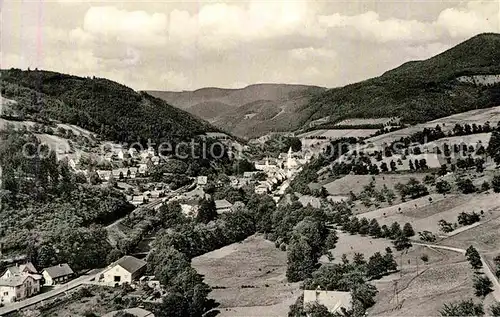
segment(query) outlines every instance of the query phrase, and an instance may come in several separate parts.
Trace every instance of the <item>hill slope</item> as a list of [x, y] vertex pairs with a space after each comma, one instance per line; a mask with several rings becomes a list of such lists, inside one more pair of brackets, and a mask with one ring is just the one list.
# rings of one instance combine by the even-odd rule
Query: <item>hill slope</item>
[[179, 108], [187, 111], [209, 121], [222, 128], [242, 137], [253, 137], [262, 135], [272, 131], [290, 131], [300, 127], [300, 123], [295, 120], [295, 114], [302, 106], [306, 105], [314, 94], [324, 91], [324, 88], [312, 86], [277, 84], [257, 84], [238, 89], [205, 88], [194, 91], [173, 92], [155, 91], [147, 91], [152, 95], [162, 99]]
[[[500, 105], [500, 86], [497, 79], [495, 84], [486, 85], [475, 82], [470, 77], [474, 75], [500, 75], [500, 34], [493, 34], [489, 33], [476, 36], [436, 56], [426, 60], [409, 62], [378, 77], [339, 88], [330, 89], [317, 96], [305, 107], [297, 113], [297, 117], [308, 122], [331, 115], [331, 121], [338, 121], [345, 118], [368, 118], [391, 117], [396, 116], [409, 123], [422, 122], [473, 109]], [[461, 76], [469, 76], [468, 81], [462, 80]]]
[[2, 95], [17, 102], [13, 110], [23, 118], [33, 118], [39, 120], [55, 119], [65, 123], [73, 124], [101, 135], [107, 139], [123, 142], [131, 143], [139, 141], [145, 143], [149, 139], [155, 142], [183, 140], [204, 132], [217, 130], [209, 124], [184, 111], [171, 106], [162, 100], [141, 92], [136, 92], [132, 89], [112, 81], [100, 78], [85, 78], [46, 71], [23, 71], [15, 69], [1, 71], [1, 83]]

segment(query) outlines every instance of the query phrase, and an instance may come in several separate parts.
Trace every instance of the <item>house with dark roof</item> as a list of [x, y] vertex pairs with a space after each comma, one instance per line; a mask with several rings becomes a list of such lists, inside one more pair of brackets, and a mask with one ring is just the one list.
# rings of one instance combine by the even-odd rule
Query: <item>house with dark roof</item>
[[42, 271], [42, 275], [45, 281], [44, 285], [50, 286], [53, 285], [64, 283], [70, 280], [75, 275], [73, 271], [68, 264], [64, 263], [65, 264], [58, 264], [58, 265], [46, 268]]
[[144, 273], [146, 266], [146, 262], [140, 259], [138, 259], [132, 256], [124, 256], [113, 263], [104, 270], [100, 275], [99, 282], [111, 286], [122, 285], [123, 283], [127, 283], [131, 284], [139, 278]]

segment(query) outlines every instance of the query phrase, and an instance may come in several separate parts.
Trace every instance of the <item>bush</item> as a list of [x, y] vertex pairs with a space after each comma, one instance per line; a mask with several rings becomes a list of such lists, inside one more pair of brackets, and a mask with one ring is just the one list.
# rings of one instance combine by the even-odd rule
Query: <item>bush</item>
[[476, 296], [483, 297], [492, 292], [492, 287], [493, 285], [490, 279], [485, 276], [477, 276], [474, 281], [475, 292]]

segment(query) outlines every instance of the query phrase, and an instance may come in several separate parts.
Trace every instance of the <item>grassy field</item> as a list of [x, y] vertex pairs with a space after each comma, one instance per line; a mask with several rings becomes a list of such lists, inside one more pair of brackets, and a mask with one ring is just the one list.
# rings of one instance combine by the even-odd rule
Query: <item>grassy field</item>
[[480, 253], [487, 256], [494, 257], [500, 253], [500, 217], [496, 217], [482, 225], [460, 233], [456, 235], [443, 240], [441, 244], [465, 249], [471, 245], [477, 248]]
[[[375, 299], [376, 303], [368, 312], [368, 316], [440, 316], [439, 311], [445, 303], [473, 297], [477, 302], [481, 301], [475, 297], [473, 286], [473, 272], [462, 254], [440, 254], [440, 258], [436, 262], [428, 264], [420, 263], [418, 275], [416, 265], [403, 266], [402, 277], [398, 272], [374, 283], [379, 292]], [[404, 256], [403, 261], [407, 261]]]
[[389, 226], [392, 222], [397, 222], [402, 225], [407, 222], [411, 224], [416, 232], [426, 230], [439, 234], [438, 220], [443, 219], [452, 223], [457, 221], [458, 214], [462, 212], [477, 212], [484, 211], [484, 216], [481, 221], [486, 222], [495, 218], [500, 217], [500, 208], [498, 208], [498, 201], [500, 198], [500, 194], [483, 194], [461, 195], [447, 195], [447, 198], [437, 194], [431, 194], [432, 202], [428, 201], [429, 196], [427, 196], [389, 207], [376, 210], [358, 215], [358, 217], [365, 217], [369, 219], [377, 219], [380, 225], [385, 224]]
[[[335, 249], [330, 250], [332, 255], [335, 257], [333, 263], [339, 263], [343, 254], [347, 255], [348, 259], [352, 260], [355, 253], [362, 253], [365, 255], [365, 259], [368, 259], [373, 253], [378, 252], [384, 253], [387, 246], [388, 247], [392, 247], [391, 241], [384, 239], [375, 239], [368, 236], [355, 235], [351, 235], [340, 231], [337, 231], [339, 239], [336, 245]], [[330, 262], [326, 256], [322, 256], [320, 259], [320, 263], [328, 263]]]
[[362, 191], [362, 187], [369, 184], [373, 177], [375, 180], [376, 189], [381, 189], [385, 185], [389, 188], [393, 188], [398, 183], [406, 183], [409, 179], [414, 178], [422, 180], [425, 175], [424, 173], [409, 173], [405, 174], [395, 174], [373, 175], [347, 175], [341, 178], [323, 185], [329, 193], [331, 195], [348, 195], [350, 191], [354, 192], [356, 194]]
[[410, 135], [416, 132], [421, 131], [425, 128], [434, 128], [438, 123], [444, 132], [451, 130], [458, 123], [462, 125], [467, 124], [483, 124], [487, 121], [489, 121], [491, 126], [496, 126], [500, 119], [500, 107], [492, 107], [494, 108], [479, 109], [457, 114], [420, 124], [415, 125], [407, 128], [370, 138], [365, 142], [380, 146], [385, 143], [389, 143], [402, 137]]
[[317, 137], [325, 137], [329, 139], [336, 139], [344, 137], [368, 137], [378, 131], [377, 129], [318, 129], [320, 130], [315, 130], [304, 133], [297, 136], [298, 138]]
[[278, 250], [272, 242], [265, 240], [261, 235], [254, 235], [240, 243], [236, 243], [192, 259], [192, 265], [199, 273], [204, 275], [206, 283], [213, 287], [222, 287], [212, 291], [210, 297], [216, 300], [221, 305], [217, 308], [220, 312], [220, 316], [286, 316], [290, 305], [294, 303], [296, 299], [301, 293], [298, 283], [287, 283], [286, 278], [286, 252]]

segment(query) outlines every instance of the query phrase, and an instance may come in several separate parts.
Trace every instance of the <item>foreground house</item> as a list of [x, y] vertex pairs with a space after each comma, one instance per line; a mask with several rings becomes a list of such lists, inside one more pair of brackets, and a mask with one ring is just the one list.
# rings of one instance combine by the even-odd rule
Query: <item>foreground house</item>
[[52, 267], [46, 268], [41, 272], [45, 281], [44, 285], [50, 286], [64, 283], [70, 280], [74, 275], [73, 271], [68, 264], [64, 263], [65, 264], [60, 264]]
[[8, 267], [0, 276], [0, 304], [10, 303], [21, 300], [39, 293], [40, 291], [40, 284], [42, 277], [32, 263], [28, 262], [29, 263]]
[[40, 292], [40, 283], [41, 275], [17, 275], [7, 278], [0, 278], [0, 304], [4, 304], [16, 302], [37, 294]]
[[136, 258], [132, 256], [124, 256], [113, 263], [100, 274], [99, 282], [110, 286], [114, 286], [121, 285], [124, 283], [132, 284], [134, 281], [139, 279], [142, 275], [145, 270], [146, 266], [146, 262], [142, 260]]
[[342, 309], [349, 310], [352, 308], [352, 297], [350, 292], [333, 291], [311, 290], [304, 290], [304, 297], [303, 304], [305, 309], [308, 304], [317, 303], [326, 307], [330, 313], [342, 312]]

